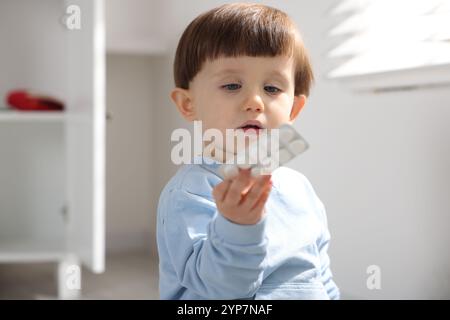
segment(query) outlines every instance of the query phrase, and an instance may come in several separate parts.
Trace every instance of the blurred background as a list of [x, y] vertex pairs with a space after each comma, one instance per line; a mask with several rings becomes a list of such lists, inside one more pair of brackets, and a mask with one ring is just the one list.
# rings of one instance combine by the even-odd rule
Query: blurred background
[[[0, 4], [0, 70], [0, 93], [3, 99], [14, 88], [24, 87], [48, 93], [67, 102], [64, 116], [48, 115], [43, 118], [33, 112], [24, 117], [9, 111], [0, 111], [0, 267], [0, 299], [44, 299], [64, 296], [61, 286], [61, 261], [70, 261], [71, 247], [81, 254], [81, 293], [65, 296], [91, 299], [158, 299], [158, 261], [155, 233], [157, 201], [162, 188], [178, 168], [170, 162], [171, 134], [176, 127], [192, 130], [192, 125], [184, 121], [168, 97], [173, 85], [173, 59], [178, 40], [187, 24], [202, 12], [231, 1], [132, 0], [80, 1], [43, 0], [38, 2], [2, 0]], [[450, 299], [450, 167], [450, 1], [341, 1], [324, 0], [314, 1], [281, 1], [257, 1], [283, 10], [297, 23], [311, 57], [316, 79], [311, 95], [295, 125], [312, 147], [306, 153], [288, 164], [308, 177], [327, 210], [329, 227], [332, 237], [330, 249], [331, 267], [344, 299]], [[81, 30], [66, 30], [60, 20], [72, 3], [81, 7]], [[72, 214], [79, 201], [90, 204], [83, 219]], [[380, 287], [370, 287], [371, 266], [376, 266]], [[84, 143], [88, 157], [80, 159], [70, 153]], [[89, 123], [89, 135], [76, 130], [84, 128], [80, 123]], [[82, 185], [90, 185], [85, 195], [76, 192]], [[102, 124], [98, 110], [107, 115]], [[36, 217], [35, 207], [45, 213]], [[87, 116], [89, 121], [79, 120], [78, 115]], [[33, 244], [44, 243], [35, 251]], [[55, 244], [65, 244], [53, 250]]]

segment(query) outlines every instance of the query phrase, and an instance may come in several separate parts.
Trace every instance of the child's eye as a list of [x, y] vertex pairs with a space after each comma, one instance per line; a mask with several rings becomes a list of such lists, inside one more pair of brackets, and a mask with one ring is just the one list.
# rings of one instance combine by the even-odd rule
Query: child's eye
[[281, 92], [281, 90], [273, 86], [266, 86], [264, 87], [266, 91], [272, 94]]
[[242, 86], [238, 84], [228, 84], [221, 87], [224, 88], [225, 88], [231, 91], [234, 91], [240, 88]]

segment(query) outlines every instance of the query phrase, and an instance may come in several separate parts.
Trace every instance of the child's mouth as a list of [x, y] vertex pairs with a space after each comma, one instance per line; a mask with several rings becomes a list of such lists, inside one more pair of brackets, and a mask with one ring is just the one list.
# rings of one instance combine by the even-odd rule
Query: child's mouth
[[260, 134], [260, 133], [263, 128], [262, 124], [258, 121], [252, 120], [253, 121], [248, 121], [238, 128], [238, 129], [243, 130], [245, 134]]
[[253, 131], [260, 132], [258, 131], [262, 129], [261, 128], [257, 126], [249, 125], [250, 126], [245, 126], [239, 129], [245, 130], [243, 131], [246, 132], [250, 130], [255, 130]]

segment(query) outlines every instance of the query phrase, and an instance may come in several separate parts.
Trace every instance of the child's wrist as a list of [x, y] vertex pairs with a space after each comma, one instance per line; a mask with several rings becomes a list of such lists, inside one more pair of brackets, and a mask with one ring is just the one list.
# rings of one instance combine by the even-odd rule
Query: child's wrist
[[261, 217], [257, 223], [253, 224], [239, 224], [232, 221], [227, 218], [217, 211], [217, 215], [214, 221], [215, 232], [219, 237], [227, 242], [233, 243], [246, 244], [259, 243], [263, 241], [264, 233], [265, 226], [266, 222], [265, 216]]

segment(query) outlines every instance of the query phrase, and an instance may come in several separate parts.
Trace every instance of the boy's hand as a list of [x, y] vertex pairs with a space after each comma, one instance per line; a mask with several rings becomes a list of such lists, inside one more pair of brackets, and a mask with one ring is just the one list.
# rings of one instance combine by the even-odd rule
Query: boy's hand
[[235, 223], [248, 225], [257, 223], [262, 217], [264, 213], [264, 206], [269, 196], [272, 185], [270, 174], [266, 175], [261, 175], [255, 178], [251, 176], [250, 169], [240, 169], [239, 174], [235, 177], [230, 179], [226, 179], [214, 187], [212, 194], [216, 202], [217, 207], [221, 214], [229, 220]]

